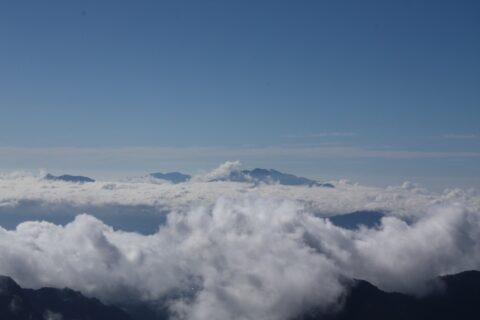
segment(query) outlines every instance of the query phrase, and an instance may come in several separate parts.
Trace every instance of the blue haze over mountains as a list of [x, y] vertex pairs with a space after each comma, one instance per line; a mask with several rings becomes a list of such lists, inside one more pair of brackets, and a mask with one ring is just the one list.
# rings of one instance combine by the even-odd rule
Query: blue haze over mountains
[[[292, 174], [285, 173], [272, 169], [256, 168], [252, 170], [234, 170], [226, 177], [209, 180], [212, 181], [226, 181], [250, 183], [258, 184], [259, 183], [264, 183], [271, 184], [277, 183], [281, 185], [296, 186], [309, 186], [311, 187], [316, 186], [333, 188], [334, 186], [329, 183], [321, 183], [315, 180], [297, 176]], [[168, 173], [152, 173], [151, 176], [155, 178], [169, 181], [173, 183], [180, 183], [189, 181], [192, 177], [190, 175], [177, 172], [170, 172]]]
[[[321, 183], [315, 180], [297, 176], [292, 174], [285, 173], [272, 169], [256, 168], [252, 170], [233, 170], [227, 177], [209, 180], [212, 181], [226, 181], [250, 183], [258, 184], [259, 183], [266, 183], [268, 184], [277, 183], [281, 185], [296, 186], [317, 186], [334, 188], [333, 184], [327, 183]], [[178, 172], [170, 172], [166, 173], [156, 172], [149, 175], [157, 179], [168, 181], [174, 184], [188, 182], [192, 177], [191, 175]], [[95, 182], [95, 180], [89, 177], [65, 174], [58, 176], [47, 174], [44, 179], [78, 183]]]
[[[73, 203], [60, 203], [53, 207], [46, 208], [41, 202], [33, 200], [22, 200], [13, 208], [0, 208], [0, 225], [9, 229], [13, 229], [21, 222], [40, 219], [58, 224], [64, 225], [72, 221], [76, 215], [85, 212], [89, 213], [115, 228], [121, 230], [139, 232], [143, 234], [151, 234], [156, 232], [159, 226], [165, 223], [168, 210], [147, 205], [138, 206], [120, 205], [110, 205], [107, 213], [105, 207], [96, 205], [78, 206]], [[227, 181], [257, 185], [261, 183], [270, 184], [277, 184], [289, 186], [319, 187], [334, 188], [332, 183], [324, 183], [271, 169], [256, 168], [252, 170], [234, 170], [225, 178], [214, 179], [209, 182], [222, 181]], [[377, 227], [384, 213], [375, 211], [356, 211], [349, 213], [336, 215], [328, 218], [334, 225], [348, 229], [356, 229], [362, 226], [372, 228]], [[84, 176], [65, 174], [57, 176], [50, 174], [46, 174], [44, 179], [52, 181], [60, 181], [68, 183], [94, 183], [95, 179]], [[185, 183], [192, 179], [191, 175], [178, 172], [158, 173], [149, 174], [154, 178], [168, 181], [174, 184]]]

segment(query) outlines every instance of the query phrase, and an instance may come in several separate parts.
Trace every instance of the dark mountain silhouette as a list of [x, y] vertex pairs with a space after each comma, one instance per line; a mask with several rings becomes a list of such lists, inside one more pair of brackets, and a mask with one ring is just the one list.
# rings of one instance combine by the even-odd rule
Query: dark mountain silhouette
[[176, 184], [186, 182], [190, 180], [191, 176], [187, 174], [185, 174], [178, 172], [173, 172], [163, 173], [157, 172], [159, 173], [152, 173], [149, 175], [155, 178], [169, 181]]
[[9, 277], [0, 276], [0, 311], [1, 319], [10, 320], [43, 320], [41, 313], [33, 308], [26, 297], [22, 289]]
[[67, 182], [82, 183], [95, 182], [95, 180], [88, 177], [82, 176], [65, 175], [55, 176], [51, 174], [47, 174], [45, 177], [45, 179], [50, 180], [63, 181]]
[[[432, 281], [433, 291], [428, 295], [419, 297], [398, 293], [386, 292], [363, 280], [347, 280], [346, 284], [349, 289], [339, 300], [338, 304], [334, 311], [317, 308], [311, 308], [303, 314], [295, 318], [295, 320], [351, 320], [355, 319], [384, 320], [422, 320], [426, 319], [445, 320], [458, 319], [467, 320], [480, 319], [480, 271], [467, 271], [458, 274], [440, 277]], [[88, 320], [112, 319], [119, 320], [169, 320], [168, 310], [166, 304], [133, 302], [124, 303], [116, 307], [103, 305], [98, 299], [84, 297], [81, 293], [68, 289], [43, 288], [38, 290], [23, 289], [9, 277], [0, 276], [0, 319], [5, 320]]]
[[361, 226], [365, 226], [369, 228], [373, 228], [380, 225], [381, 218], [385, 216], [383, 213], [376, 211], [356, 211], [356, 212], [345, 214], [337, 215], [327, 218], [335, 225], [344, 228], [354, 230], [352, 229], [357, 229]]
[[441, 277], [432, 283], [437, 284], [437, 288], [424, 297], [416, 297], [404, 294], [384, 292], [368, 282], [360, 280], [353, 281], [350, 290], [342, 299], [343, 306], [335, 313], [326, 313], [322, 309], [313, 309], [295, 320], [346, 320], [361, 319], [378, 320], [382, 319], [397, 320], [423, 320], [427, 319], [442, 320], [460, 319], [464, 320], [471, 319], [480, 319], [480, 271], [467, 271], [458, 274]]
[[328, 187], [333, 188], [334, 186], [328, 183], [320, 183], [320, 182], [302, 177], [299, 177], [292, 174], [283, 173], [279, 171], [272, 169], [265, 169], [257, 168], [252, 170], [242, 170], [232, 171], [228, 177], [220, 179], [216, 179], [215, 181], [223, 181], [246, 182], [252, 182], [256, 184], [261, 183], [277, 183], [282, 185], [297, 186], [315, 186]]
[[168, 301], [161, 299], [161, 300], [153, 301], [142, 302], [136, 301], [129, 301], [118, 304], [116, 306], [125, 311], [135, 320], [170, 320], [170, 314], [168, 308]]
[[22, 289], [11, 277], [0, 276], [0, 319], [5, 320], [81, 320], [102, 320], [106, 319], [127, 320], [133, 319], [128, 314], [118, 308], [104, 305], [98, 300], [94, 298], [87, 298], [80, 293], [69, 289], [65, 289], [43, 288], [38, 290], [26, 289]]

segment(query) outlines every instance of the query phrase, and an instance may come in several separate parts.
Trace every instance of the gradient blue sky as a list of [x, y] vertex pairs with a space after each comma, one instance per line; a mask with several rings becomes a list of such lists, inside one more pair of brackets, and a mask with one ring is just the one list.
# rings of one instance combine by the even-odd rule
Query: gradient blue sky
[[227, 160], [240, 159], [247, 167], [264, 166], [328, 179], [341, 178], [385, 184], [407, 180], [442, 186], [480, 186], [480, 1], [108, 1], [11, 1], [0, 2], [0, 142], [0, 170], [45, 168], [50, 171], [72, 171], [96, 174], [177, 170], [194, 172]]

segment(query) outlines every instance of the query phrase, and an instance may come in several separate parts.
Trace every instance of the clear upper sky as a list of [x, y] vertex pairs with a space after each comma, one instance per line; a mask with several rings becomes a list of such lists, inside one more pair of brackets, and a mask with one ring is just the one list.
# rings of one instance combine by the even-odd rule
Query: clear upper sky
[[[90, 1], [10, 1], [0, 2], [0, 154], [0, 170], [44, 168], [55, 170], [116, 171], [180, 170], [193, 171], [230, 159], [240, 159], [248, 166], [266, 166], [320, 177], [366, 179], [382, 182], [418, 179], [448, 185], [480, 186], [480, 1]], [[126, 157], [122, 152], [132, 147], [146, 147], [132, 150], [136, 157]], [[162, 147], [172, 148], [173, 158]], [[188, 156], [180, 155], [187, 148]]]

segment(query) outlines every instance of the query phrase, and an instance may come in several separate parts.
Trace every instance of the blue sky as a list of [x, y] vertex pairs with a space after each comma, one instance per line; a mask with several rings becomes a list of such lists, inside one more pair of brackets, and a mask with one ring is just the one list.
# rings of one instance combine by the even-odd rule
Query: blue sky
[[1, 1], [0, 8], [0, 148], [2, 170], [45, 168], [52, 171], [71, 170], [96, 173], [162, 171], [177, 169], [194, 172], [228, 160], [240, 159], [247, 166], [265, 166], [329, 179], [344, 178], [381, 184], [409, 180], [445, 186], [480, 186], [480, 3], [476, 1], [68, 1]]

